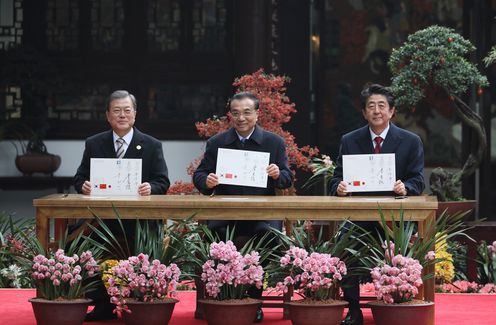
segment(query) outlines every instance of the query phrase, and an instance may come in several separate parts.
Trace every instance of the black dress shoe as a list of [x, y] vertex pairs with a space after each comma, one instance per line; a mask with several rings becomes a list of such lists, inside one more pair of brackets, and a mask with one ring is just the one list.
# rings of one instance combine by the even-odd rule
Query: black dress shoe
[[360, 309], [358, 308], [354, 308], [349, 310], [344, 320], [342, 320], [341, 325], [363, 325], [363, 315]]
[[264, 315], [263, 311], [261, 307], [259, 307], [256, 313], [256, 316], [254, 322], [257, 323], [261, 323], [263, 321]]
[[108, 308], [100, 308], [97, 306], [90, 312], [86, 314], [84, 321], [87, 322], [92, 322], [108, 320], [112, 320], [117, 319], [117, 315], [113, 313], [113, 307], [112, 309]]

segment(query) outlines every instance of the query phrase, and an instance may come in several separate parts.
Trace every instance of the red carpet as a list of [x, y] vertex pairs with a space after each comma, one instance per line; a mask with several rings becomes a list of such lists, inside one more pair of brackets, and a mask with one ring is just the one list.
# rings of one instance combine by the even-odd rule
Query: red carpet
[[[494, 310], [496, 306], [496, 295], [464, 294], [436, 294], [436, 325], [465, 325], [469, 324], [486, 325], [492, 325], [496, 324], [496, 314]], [[35, 291], [30, 289], [19, 290], [9, 289], [0, 289], [0, 325], [32, 325], [36, 324], [30, 303], [27, 300], [35, 295]], [[180, 292], [180, 301], [176, 306], [171, 320], [170, 325], [206, 325], [206, 321], [195, 320], [193, 316], [195, 306], [194, 302], [195, 296], [195, 292]], [[282, 313], [281, 309], [264, 309], [265, 317], [263, 324], [282, 325], [291, 325], [290, 321], [282, 320]], [[364, 313], [366, 325], [374, 324], [370, 311], [371, 310], [365, 309]], [[85, 324], [105, 325], [103, 324], [123, 324], [118, 321], [109, 321], [111, 322], [89, 323]]]

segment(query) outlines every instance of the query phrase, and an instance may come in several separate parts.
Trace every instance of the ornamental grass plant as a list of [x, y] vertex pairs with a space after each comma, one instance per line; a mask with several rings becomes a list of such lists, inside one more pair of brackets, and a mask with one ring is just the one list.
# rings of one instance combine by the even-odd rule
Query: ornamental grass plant
[[299, 222], [294, 224], [290, 235], [277, 230], [273, 230], [281, 243], [282, 256], [273, 258], [267, 270], [270, 275], [269, 283], [275, 286], [278, 291], [285, 293], [289, 290], [294, 288], [297, 294], [310, 302], [339, 300], [341, 282], [345, 277], [361, 271], [354, 266], [350, 269], [349, 265], [356, 265], [357, 259], [364, 255], [366, 248], [360, 240], [361, 235], [355, 230], [359, 227], [349, 221], [345, 221], [338, 225], [336, 231], [330, 236], [325, 235], [322, 226], [318, 231], [311, 221]]
[[101, 255], [102, 251], [81, 234], [75, 237], [69, 244], [66, 231], [58, 243], [58, 248], [51, 248], [45, 249], [36, 238], [29, 238], [31, 245], [29, 250], [25, 251], [23, 256], [19, 256], [20, 262], [25, 269], [29, 268], [31, 276], [34, 279], [37, 290], [37, 298], [49, 300], [69, 300], [85, 298], [85, 295], [96, 288], [100, 268], [97, 262]]
[[238, 250], [232, 241], [234, 240], [235, 228], [227, 229], [226, 236], [222, 241], [217, 234], [214, 234], [205, 224], [199, 224], [197, 233], [202, 239], [193, 241], [194, 250], [191, 251], [194, 262], [196, 266], [196, 274], [205, 285], [205, 292], [207, 299], [222, 301], [248, 298], [248, 290], [253, 286], [259, 289], [263, 287], [264, 277], [265, 273], [262, 264], [272, 255], [275, 248], [273, 245], [274, 238], [271, 238], [271, 233], [267, 233], [260, 237], [253, 237], [247, 240], [245, 244]]
[[10, 215], [4, 213], [0, 213], [0, 288], [30, 288], [34, 287], [34, 280], [29, 276], [30, 267], [24, 268], [19, 261], [33, 259], [33, 251], [30, 247], [32, 246], [30, 238], [35, 237], [35, 220], [31, 219], [15, 219]]
[[396, 303], [404, 303], [412, 300], [418, 293], [418, 289], [425, 280], [433, 277], [434, 273], [422, 273], [423, 269], [433, 266], [445, 259], [437, 256], [433, 250], [435, 246], [456, 236], [466, 236], [465, 231], [470, 228], [464, 225], [463, 220], [466, 213], [461, 213], [450, 215], [443, 213], [437, 220], [428, 222], [425, 229], [433, 234], [421, 239], [416, 231], [416, 223], [405, 221], [404, 211], [400, 210], [399, 219], [395, 219], [395, 215], [391, 215], [392, 223], [388, 225], [384, 213], [379, 209], [382, 227], [384, 231], [375, 235], [368, 232], [364, 238], [364, 242], [369, 248], [369, 255], [362, 259], [365, 266], [371, 272], [377, 297], [387, 304]]
[[[131, 238], [126, 230], [122, 219], [117, 209], [113, 208], [116, 216], [117, 226], [111, 227], [94, 213], [93, 214], [96, 221], [96, 225], [88, 224], [93, 233], [87, 237], [92, 243], [103, 251], [103, 261], [108, 260], [110, 262], [103, 262], [113, 266], [121, 260], [126, 260], [130, 257], [139, 255], [141, 253], [146, 254], [150, 260], [157, 260], [161, 263], [167, 265], [174, 263], [182, 270], [181, 277], [190, 276], [190, 272], [193, 268], [193, 262], [190, 258], [191, 254], [195, 247], [193, 243], [200, 238], [196, 232], [196, 223], [192, 220], [193, 216], [184, 220], [178, 221], [174, 221], [169, 224], [161, 220], [136, 220], [135, 225], [134, 236]], [[107, 266], [106, 269], [112, 268]]]
[[489, 245], [484, 241], [482, 241], [477, 248], [478, 256], [476, 260], [478, 268], [477, 273], [479, 283], [484, 284], [496, 284], [496, 241]]

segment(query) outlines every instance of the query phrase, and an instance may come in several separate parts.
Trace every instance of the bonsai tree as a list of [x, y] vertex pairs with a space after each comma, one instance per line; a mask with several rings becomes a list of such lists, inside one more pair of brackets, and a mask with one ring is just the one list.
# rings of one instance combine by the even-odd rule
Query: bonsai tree
[[391, 88], [396, 97], [397, 106], [413, 108], [423, 99], [435, 93], [440, 96], [448, 99], [449, 104], [463, 123], [469, 126], [476, 135], [477, 145], [473, 146], [469, 155], [460, 171], [453, 173], [437, 168], [433, 171], [430, 180], [432, 192], [442, 201], [451, 200], [459, 197], [458, 188], [463, 178], [472, 174], [481, 162], [487, 144], [485, 132], [481, 117], [468, 105], [460, 98], [467, 92], [470, 87], [477, 87], [477, 94], [482, 95], [482, 87], [488, 86], [487, 78], [481, 74], [475, 65], [467, 60], [468, 54], [476, 48], [467, 40], [450, 28], [438, 26], [431, 26], [409, 36], [407, 40], [400, 48], [393, 50], [392, 54], [388, 63], [393, 75]]
[[[295, 104], [290, 102], [289, 98], [285, 94], [285, 84], [289, 82], [289, 78], [284, 76], [276, 76], [264, 73], [263, 69], [260, 69], [254, 73], [237, 78], [232, 85], [236, 87], [236, 92], [247, 91], [252, 93], [259, 99], [260, 103], [258, 124], [263, 128], [279, 135], [285, 140], [287, 153], [289, 160], [290, 168], [307, 170], [312, 157], [318, 155], [319, 151], [317, 148], [308, 146], [300, 147], [296, 144], [294, 136], [289, 132], [283, 129], [282, 125], [289, 122], [291, 118], [290, 114], [296, 113]], [[197, 122], [195, 125], [201, 138], [208, 138], [231, 127], [231, 121], [229, 116], [214, 116], [208, 119], [204, 122]], [[168, 193], [177, 194], [179, 189], [189, 189], [191, 186], [182, 182], [177, 182], [169, 188]], [[193, 174], [201, 160], [201, 157], [191, 163], [187, 170], [189, 175]]]

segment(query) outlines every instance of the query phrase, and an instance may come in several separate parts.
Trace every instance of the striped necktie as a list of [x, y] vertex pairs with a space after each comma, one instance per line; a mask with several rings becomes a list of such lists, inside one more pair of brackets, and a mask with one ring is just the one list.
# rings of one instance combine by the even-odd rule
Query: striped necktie
[[124, 143], [125, 145], [125, 140], [121, 138], [118, 138], [116, 141], [117, 144], [116, 157], [120, 159], [123, 158], [125, 152]]
[[382, 137], [378, 136], [379, 137], [375, 137], [374, 140], [376, 144], [375, 149], [374, 147], [374, 152], [375, 154], [379, 154], [381, 151], [381, 144], [383, 141]]

